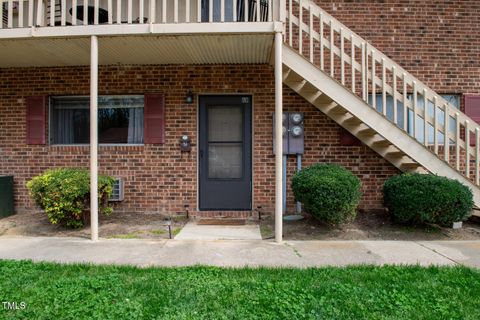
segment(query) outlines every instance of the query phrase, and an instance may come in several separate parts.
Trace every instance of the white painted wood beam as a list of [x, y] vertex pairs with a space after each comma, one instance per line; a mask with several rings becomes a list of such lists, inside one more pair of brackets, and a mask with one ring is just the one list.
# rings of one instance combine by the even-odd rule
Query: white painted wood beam
[[91, 240], [95, 242], [98, 241], [98, 40], [97, 36], [91, 36], [91, 43], [90, 88], [90, 202], [91, 236]]
[[222, 23], [189, 23], [167, 24], [123, 24], [101, 25], [80, 25], [64, 27], [38, 27], [26, 28], [0, 29], [0, 39], [30, 38], [47, 37], [53, 38], [64, 37], [82, 37], [96, 35], [96, 36], [135, 35], [146, 35], [151, 34], [166, 35], [197, 34], [257, 34], [268, 33], [272, 34], [277, 31], [278, 27], [277, 23], [273, 22], [247, 22], [243, 23], [226, 22]]
[[282, 138], [283, 134], [282, 130], [283, 122], [283, 103], [282, 90], [283, 82], [282, 65], [283, 38], [282, 33], [278, 32], [275, 35], [275, 122], [275, 148], [276, 152], [275, 157], [275, 231], [275, 241], [281, 244], [283, 236], [283, 195], [282, 193], [284, 180], [283, 182], [282, 162], [283, 154], [283, 143]]

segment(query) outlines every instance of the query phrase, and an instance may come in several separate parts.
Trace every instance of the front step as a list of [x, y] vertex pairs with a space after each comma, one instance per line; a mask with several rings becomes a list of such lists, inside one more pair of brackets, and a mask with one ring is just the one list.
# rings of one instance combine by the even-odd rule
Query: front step
[[475, 206], [480, 207], [480, 189], [468, 178], [456, 170], [395, 124], [391, 122], [351, 91], [311, 63], [296, 51], [287, 45], [283, 45], [283, 51], [284, 83], [337, 123], [359, 139], [366, 145], [402, 171], [429, 172], [457, 180], [470, 188], [473, 194]]
[[234, 226], [245, 225], [247, 220], [243, 219], [237, 219], [223, 218], [219, 219], [207, 218], [203, 218], [198, 220], [197, 221], [197, 225], [215, 225]]
[[258, 212], [250, 210], [245, 211], [196, 211], [190, 212], [190, 217], [197, 219], [241, 219], [254, 220], [258, 220]]

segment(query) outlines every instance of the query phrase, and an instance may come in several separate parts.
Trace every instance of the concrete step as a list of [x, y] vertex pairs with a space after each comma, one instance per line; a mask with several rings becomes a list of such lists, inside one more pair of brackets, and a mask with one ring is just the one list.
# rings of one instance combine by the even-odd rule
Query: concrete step
[[254, 220], [258, 220], [258, 212], [250, 210], [244, 211], [196, 211], [190, 212], [190, 217], [197, 219], [207, 218], [216, 219], [239, 219]]

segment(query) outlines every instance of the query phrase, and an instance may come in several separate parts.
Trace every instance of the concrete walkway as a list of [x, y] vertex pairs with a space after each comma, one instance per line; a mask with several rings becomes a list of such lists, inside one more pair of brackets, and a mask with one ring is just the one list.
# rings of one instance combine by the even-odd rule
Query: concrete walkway
[[125, 264], [141, 266], [185, 266], [199, 264], [217, 266], [282, 266], [303, 267], [332, 265], [341, 266], [356, 264], [402, 264], [439, 265], [455, 265], [460, 264], [480, 268], [480, 241], [422, 241], [418, 242], [398, 241], [289, 241], [279, 244], [269, 241], [254, 240], [218, 241], [197, 240], [193, 241], [185, 240], [142, 240], [102, 239], [96, 244], [87, 239], [77, 238], [41, 237], [0, 237], [0, 259], [30, 259], [36, 261], [50, 261], [66, 263], [86, 262], [98, 264]]

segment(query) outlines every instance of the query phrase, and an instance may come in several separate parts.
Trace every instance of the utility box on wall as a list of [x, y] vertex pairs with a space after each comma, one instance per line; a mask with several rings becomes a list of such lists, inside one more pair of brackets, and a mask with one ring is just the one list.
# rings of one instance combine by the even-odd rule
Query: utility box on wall
[[0, 176], [0, 217], [5, 217], [14, 214], [14, 210], [13, 187], [13, 176]]
[[[302, 113], [296, 112], [284, 112], [283, 115], [283, 155], [289, 155], [304, 154], [304, 117]], [[274, 124], [273, 127], [273, 150], [274, 154], [276, 153], [275, 148], [275, 135]], [[273, 124], [275, 117], [275, 113], [273, 116]]]

